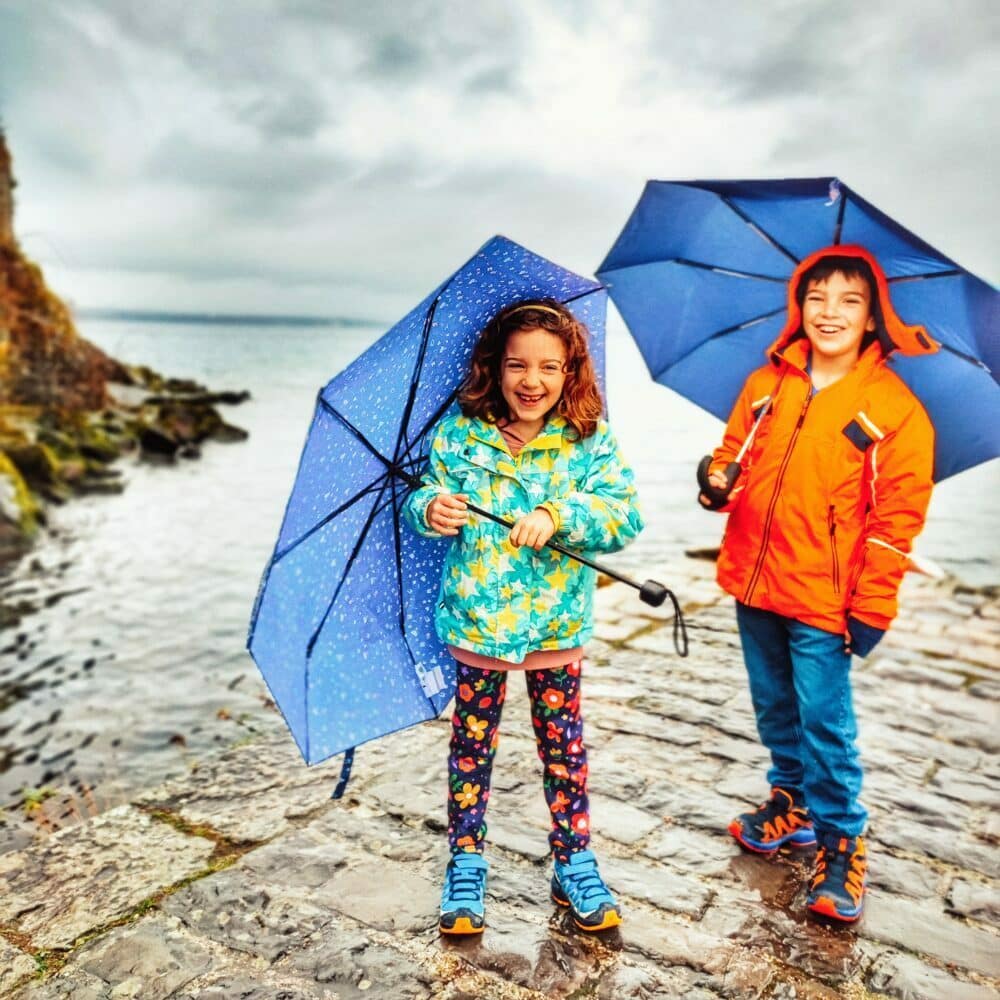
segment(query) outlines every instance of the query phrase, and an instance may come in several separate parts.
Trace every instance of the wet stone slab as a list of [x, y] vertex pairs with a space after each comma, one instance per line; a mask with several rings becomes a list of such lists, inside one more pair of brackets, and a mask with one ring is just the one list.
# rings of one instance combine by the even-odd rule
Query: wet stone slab
[[0, 937], [0, 997], [9, 990], [17, 983], [36, 972], [37, 967], [33, 958], [15, 947]]
[[444, 986], [431, 971], [399, 951], [372, 940], [362, 930], [351, 927], [327, 929], [316, 942], [284, 960], [277, 968], [286, 967], [300, 976], [333, 991], [339, 1000], [368, 1000], [379, 995], [407, 1000], [421, 1000], [441, 995]]
[[102, 980], [89, 974], [78, 968], [71, 967], [42, 982], [33, 982], [25, 985], [10, 995], [10, 1000], [110, 1000], [108, 985]]
[[66, 947], [81, 935], [127, 913], [150, 896], [204, 868], [216, 845], [205, 838], [188, 836], [130, 806], [120, 806], [78, 828], [68, 828], [26, 850], [0, 856], [0, 921], [29, 936], [35, 948]]
[[942, 912], [922, 908], [916, 920], [912, 904], [908, 901], [872, 893], [868, 899], [862, 932], [866, 935], [911, 951], [934, 957], [948, 963], [993, 977], [1000, 977], [1000, 940], [996, 935], [969, 925]]
[[136, 926], [117, 929], [80, 953], [77, 963], [83, 970], [104, 983], [116, 1000], [128, 998], [139, 1000], [163, 1000], [199, 976], [209, 971], [215, 963], [208, 949], [184, 930], [179, 921], [162, 915], [158, 915]]
[[277, 892], [261, 887], [248, 871], [229, 869], [210, 878], [196, 882], [165, 900], [162, 905], [165, 912], [176, 917], [193, 933], [219, 943], [230, 949], [261, 957], [270, 962], [301, 945], [302, 940], [330, 923], [336, 917], [333, 911], [301, 898], [294, 887]]
[[440, 948], [479, 970], [495, 976], [502, 981], [534, 991], [546, 997], [563, 998], [578, 992], [586, 981], [598, 978], [602, 967], [613, 955], [600, 942], [583, 938], [568, 929], [564, 933], [552, 931], [547, 925], [502, 918], [491, 921], [489, 931], [483, 935], [465, 940], [441, 940]]
[[993, 987], [958, 980], [946, 970], [931, 966], [911, 955], [895, 952], [881, 955], [875, 962], [868, 976], [869, 989], [903, 1000], [996, 1000], [997, 992]]
[[[294, 744], [288, 739], [276, 739], [224, 753], [201, 764], [195, 779], [186, 776], [166, 783], [141, 797], [138, 803], [147, 807], [168, 809], [192, 824], [204, 824], [231, 840], [239, 842], [262, 842], [289, 828], [298, 818], [325, 807], [340, 770], [333, 764], [310, 769], [303, 767]], [[234, 782], [234, 775], [239, 775], [238, 787]]]

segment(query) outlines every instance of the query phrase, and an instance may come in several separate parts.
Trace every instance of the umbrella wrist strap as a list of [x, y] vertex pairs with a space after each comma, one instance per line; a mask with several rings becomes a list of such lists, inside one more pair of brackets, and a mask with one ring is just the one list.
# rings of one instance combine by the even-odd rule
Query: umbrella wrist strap
[[337, 784], [331, 796], [334, 800], [339, 799], [343, 796], [350, 778], [356, 748], [352, 747], [345, 752], [344, 754], [340, 776]]

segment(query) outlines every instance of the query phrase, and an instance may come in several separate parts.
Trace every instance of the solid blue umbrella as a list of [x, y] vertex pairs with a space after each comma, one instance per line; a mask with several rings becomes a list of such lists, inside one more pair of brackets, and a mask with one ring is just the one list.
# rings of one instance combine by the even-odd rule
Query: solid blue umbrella
[[923, 326], [943, 347], [937, 354], [922, 357], [890, 356], [890, 363], [923, 403], [936, 429], [935, 479], [939, 481], [1000, 454], [1000, 308], [997, 291], [888, 217], [835, 177], [768, 181], [648, 182], [636, 207], [598, 272], [642, 353], [654, 379], [726, 420], [748, 374], [765, 362], [765, 352], [786, 323], [786, 284], [798, 262], [823, 246], [860, 243], [878, 259], [889, 281], [894, 309], [904, 323]]
[[[307, 763], [316, 763], [379, 736], [436, 717], [453, 696], [455, 663], [433, 630], [434, 610], [448, 541], [420, 538], [399, 524], [400, 507], [426, 462], [430, 431], [445, 414], [454, 411], [457, 388], [466, 374], [478, 333], [501, 308], [521, 300], [548, 297], [564, 303], [591, 331], [590, 347], [601, 384], [604, 377], [604, 339], [607, 296], [602, 284], [568, 271], [499, 235], [321, 390], [275, 550], [266, 567], [251, 618], [248, 646]], [[346, 782], [351, 756], [347, 757], [340, 787]]]

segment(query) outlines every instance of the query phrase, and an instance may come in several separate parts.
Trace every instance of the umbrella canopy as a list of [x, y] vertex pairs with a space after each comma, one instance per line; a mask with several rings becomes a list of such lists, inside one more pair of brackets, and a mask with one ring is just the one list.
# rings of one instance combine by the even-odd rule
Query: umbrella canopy
[[498, 235], [321, 391], [274, 552], [266, 567], [251, 617], [248, 646], [307, 763], [315, 763], [366, 741], [437, 716], [452, 697], [455, 664], [435, 633], [432, 619], [448, 540], [422, 539], [400, 526], [398, 514], [410, 486], [405, 477], [419, 474], [426, 462], [431, 428], [452, 408], [480, 331], [502, 307], [529, 298], [551, 297], [564, 303], [591, 330], [591, 352], [603, 388], [606, 293], [599, 283], [572, 273]]
[[906, 324], [923, 326], [943, 349], [929, 357], [890, 356], [890, 363], [923, 403], [936, 428], [935, 479], [940, 480], [1000, 454], [1000, 309], [997, 291], [888, 217], [836, 178], [765, 181], [648, 182], [638, 204], [598, 272], [639, 347], [654, 379], [726, 420], [747, 375], [765, 362], [765, 352], [787, 322], [786, 284], [796, 265], [813, 251], [832, 244], [860, 244], [875, 255], [886, 274], [895, 311]]

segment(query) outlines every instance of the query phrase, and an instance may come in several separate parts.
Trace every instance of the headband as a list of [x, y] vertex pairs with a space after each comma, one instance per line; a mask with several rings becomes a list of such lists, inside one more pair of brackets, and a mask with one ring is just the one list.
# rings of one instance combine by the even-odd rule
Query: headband
[[518, 312], [528, 310], [532, 310], [550, 313], [560, 319], [565, 319], [565, 315], [554, 308], [545, 305], [537, 304], [525, 304], [515, 307], [506, 315], [511, 316]]

